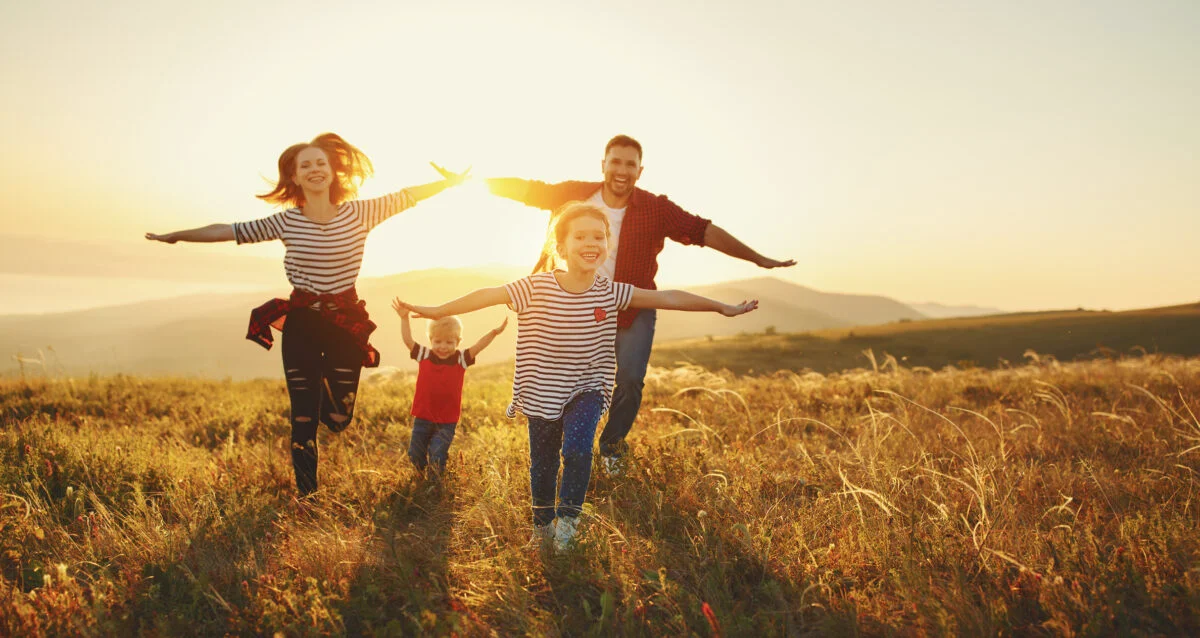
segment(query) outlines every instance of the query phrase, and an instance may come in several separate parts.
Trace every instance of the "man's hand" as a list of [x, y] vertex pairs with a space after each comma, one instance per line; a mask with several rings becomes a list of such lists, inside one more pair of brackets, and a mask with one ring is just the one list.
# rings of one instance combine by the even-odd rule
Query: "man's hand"
[[757, 309], [758, 305], [758, 300], [748, 300], [736, 305], [727, 305], [720, 311], [724, 316], [731, 317], [747, 313]]
[[796, 261], [793, 259], [782, 261], [768, 258], [764, 256], [754, 262], [761, 268], [770, 269], [782, 267], [790, 267], [795, 265]]

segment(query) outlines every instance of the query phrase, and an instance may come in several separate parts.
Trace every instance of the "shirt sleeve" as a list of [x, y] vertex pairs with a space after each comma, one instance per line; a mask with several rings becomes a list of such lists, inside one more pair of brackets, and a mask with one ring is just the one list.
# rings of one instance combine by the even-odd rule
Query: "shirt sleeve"
[[506, 305], [515, 312], [521, 313], [531, 302], [533, 294], [533, 283], [531, 275], [523, 278], [507, 284], [504, 287], [510, 298], [510, 303]]
[[364, 229], [369, 231], [384, 221], [400, 212], [416, 205], [417, 201], [407, 190], [401, 190], [378, 198], [363, 200], [354, 200], [349, 203], [358, 217]]
[[493, 178], [487, 180], [488, 188], [493, 194], [520, 202], [533, 207], [553, 211], [570, 201], [589, 197], [600, 186], [586, 182], [570, 181], [551, 184], [545, 182], [515, 178]]
[[410, 355], [413, 360], [420, 361], [428, 357], [428, 349], [418, 343], [414, 343], [410, 353]]
[[468, 349], [461, 352], [462, 360], [464, 369], [469, 367], [474, 364], [475, 364], [476, 360], [474, 356], [469, 349]]
[[711, 220], [689, 213], [663, 195], [655, 196], [654, 208], [658, 211], [660, 220], [664, 227], [664, 234], [671, 239], [682, 244], [704, 246], [704, 237]]
[[232, 224], [237, 244], [264, 242], [282, 238], [286, 225], [285, 212], [279, 212], [267, 217], [256, 220], [244, 222], [236, 222]]
[[613, 282], [612, 285], [616, 302], [617, 311], [626, 310], [631, 302], [634, 286], [631, 284], [620, 282]]

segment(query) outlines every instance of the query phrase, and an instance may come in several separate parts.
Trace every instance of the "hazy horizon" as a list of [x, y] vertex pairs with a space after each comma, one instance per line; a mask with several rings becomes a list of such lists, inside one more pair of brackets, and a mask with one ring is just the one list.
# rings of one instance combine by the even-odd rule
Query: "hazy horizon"
[[[0, 313], [155, 294], [154, 280], [177, 281], [179, 289], [204, 290], [282, 282], [282, 246], [166, 245], [142, 241], [141, 234], [257, 218], [273, 211], [258, 199], [283, 147], [330, 129], [366, 150], [377, 170], [360, 193], [369, 197], [436, 178], [427, 161], [472, 169], [478, 177], [515, 176], [551, 181], [599, 178], [604, 142], [615, 133], [633, 134], [646, 148], [640, 185], [716, 222], [768, 257], [798, 260], [794, 269], [764, 271], [717, 253], [667, 243], [657, 282], [673, 287], [770, 275], [823, 291], [1019, 311], [1078, 307], [1119, 310], [1194, 302], [1186, 282], [1200, 277], [1190, 246], [1200, 230], [1200, 73], [1200, 4], [1175, 2], [827, 4], [767, 1], [696, 6], [680, 2], [579, 5], [529, 0], [438, 6], [215, 2], [190, 6], [137, 0], [109, 6], [75, 0], [0, 6], [0, 88], [7, 153], [0, 155], [6, 254], [0, 261]], [[485, 193], [478, 181], [432, 199], [377, 228], [368, 245], [362, 276], [373, 277], [428, 268], [499, 264], [528, 267], [541, 244], [546, 214]], [[259, 273], [256, 260], [272, 261], [275, 275]]]

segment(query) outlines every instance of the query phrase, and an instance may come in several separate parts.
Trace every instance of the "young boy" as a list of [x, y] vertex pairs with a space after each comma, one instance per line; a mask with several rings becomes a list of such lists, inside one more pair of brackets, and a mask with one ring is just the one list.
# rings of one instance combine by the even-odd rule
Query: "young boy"
[[476, 362], [476, 356], [494, 340], [506, 327], [508, 318], [497, 328], [489, 331], [465, 352], [457, 349], [461, 340], [462, 323], [456, 316], [447, 316], [431, 322], [428, 328], [429, 347], [416, 343], [412, 336], [408, 310], [393, 306], [401, 319], [402, 337], [411, 357], [418, 362], [419, 368], [411, 414], [414, 418], [408, 456], [422, 475], [430, 466], [435, 478], [440, 478], [445, 471], [449, 447], [454, 437], [461, 410], [461, 400], [465, 369]]

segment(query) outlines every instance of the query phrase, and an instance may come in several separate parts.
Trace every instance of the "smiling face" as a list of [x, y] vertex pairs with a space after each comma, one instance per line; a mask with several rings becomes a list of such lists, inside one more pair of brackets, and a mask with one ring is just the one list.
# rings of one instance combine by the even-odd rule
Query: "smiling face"
[[[333, 169], [325, 152], [321, 149], [313, 146], [309, 146], [299, 152], [296, 158], [296, 166], [293, 181], [303, 189], [306, 194], [318, 194], [328, 191], [332, 183], [334, 176]], [[311, 195], [307, 195], [305, 199], [311, 199]]]
[[565, 236], [558, 238], [557, 249], [560, 257], [566, 260], [568, 271], [581, 273], [594, 272], [606, 261], [608, 253], [608, 227], [606, 220], [597, 216], [602, 214], [598, 210], [596, 214], [586, 214], [567, 221]]
[[642, 171], [640, 150], [632, 146], [613, 146], [607, 152], [602, 164], [602, 169], [604, 176], [604, 189], [611, 195], [617, 198], [623, 198], [629, 196], [633, 191], [636, 181], [640, 178]]
[[457, 332], [449, 330], [439, 330], [430, 335], [430, 347], [434, 354], [441, 358], [445, 358], [449, 356], [457, 349], [461, 339]]

